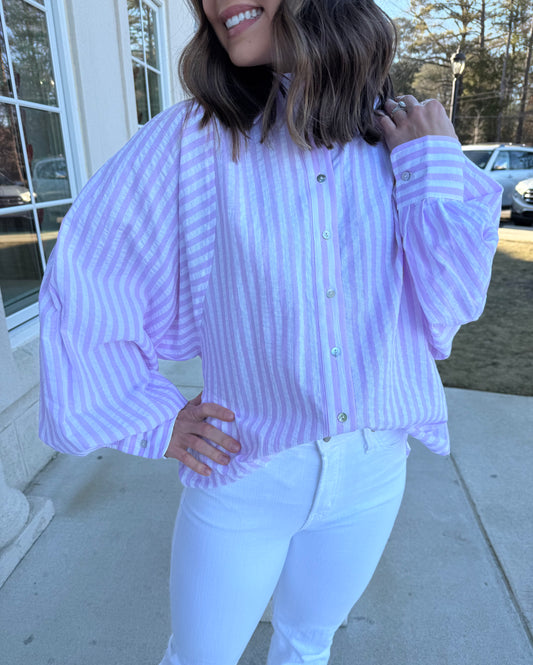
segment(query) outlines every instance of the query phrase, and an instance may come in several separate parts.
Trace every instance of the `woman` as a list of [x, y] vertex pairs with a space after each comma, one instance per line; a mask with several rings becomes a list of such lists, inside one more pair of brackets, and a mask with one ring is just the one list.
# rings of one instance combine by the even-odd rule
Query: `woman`
[[[138, 133], [87, 185], [65, 220], [41, 292], [42, 368], [41, 437], [60, 451], [83, 455], [104, 445], [148, 458], [178, 458], [184, 489], [174, 535], [171, 576], [172, 636], [162, 665], [236, 665], [272, 593], [274, 597], [273, 635], [268, 664], [327, 663], [333, 634], [368, 584], [392, 529], [404, 489], [408, 433], [441, 455], [449, 452], [445, 398], [434, 360], [448, 356], [456, 329], [482, 313], [496, 243], [500, 201], [500, 189], [466, 160], [443, 108], [434, 100], [421, 103], [409, 96], [393, 99], [389, 75], [395, 33], [386, 15], [370, 0], [267, 0], [261, 4], [232, 4], [226, 0], [193, 0], [199, 26], [181, 61], [182, 79], [194, 98], [162, 113]], [[185, 360], [201, 355], [205, 391], [190, 403], [158, 373], [158, 358]]]

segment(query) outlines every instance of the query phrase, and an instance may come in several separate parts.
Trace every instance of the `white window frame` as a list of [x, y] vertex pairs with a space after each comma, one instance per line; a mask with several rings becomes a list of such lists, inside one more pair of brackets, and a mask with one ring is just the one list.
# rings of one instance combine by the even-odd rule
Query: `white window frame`
[[[169, 107], [171, 98], [169, 82], [168, 50], [166, 36], [167, 32], [165, 7], [163, 0], [143, 0], [141, 1], [155, 11], [157, 16], [156, 27], [159, 60], [160, 66], [159, 75], [160, 73], [161, 111]], [[130, 73], [133, 62], [151, 70], [156, 71], [153, 67], [133, 56], [131, 52], [131, 43], [128, 29], [128, 46], [130, 57]], [[147, 93], [148, 111], [151, 119], [153, 117], [151, 113], [149, 91], [147, 87]], [[136, 110], [136, 101], [134, 97], [133, 102]], [[144, 45], [144, 32], [143, 34], [143, 47]], [[144, 125], [137, 125], [140, 128]]]
[[[17, 212], [32, 211], [43, 270], [47, 263], [43, 251], [36, 210], [71, 203], [79, 192], [87, 178], [83, 158], [83, 145], [76, 101], [76, 92], [68, 42], [68, 30], [64, 6], [62, 0], [23, 0], [28, 4], [44, 12], [46, 17], [57, 96], [57, 106], [43, 105], [0, 96], [0, 101], [15, 106], [19, 131], [22, 137], [20, 106], [48, 111], [57, 109], [61, 128], [71, 191], [71, 198], [44, 203], [37, 206], [33, 204], [17, 207]], [[12, 344], [17, 345], [21, 339], [38, 332], [38, 304], [37, 302], [6, 317], [7, 326]], [[32, 192], [30, 165], [25, 163], [29, 187]], [[8, 54], [8, 61], [11, 79], [14, 80], [11, 58]]]

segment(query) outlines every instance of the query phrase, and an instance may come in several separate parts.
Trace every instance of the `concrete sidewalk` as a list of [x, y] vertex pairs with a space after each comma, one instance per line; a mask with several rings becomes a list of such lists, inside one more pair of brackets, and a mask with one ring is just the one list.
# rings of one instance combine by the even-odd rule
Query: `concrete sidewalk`
[[[348, 626], [337, 631], [329, 665], [533, 665], [531, 630], [533, 623], [532, 518], [533, 398], [499, 395], [452, 389], [448, 391], [453, 452], [452, 458], [437, 457], [415, 442], [409, 459], [407, 491], [393, 534], [370, 586], [350, 614]], [[27, 494], [52, 498], [57, 515], [0, 591], [0, 664], [5, 665], [157, 665], [164, 651], [169, 631], [167, 580], [171, 533], [180, 492], [175, 463], [142, 460], [106, 449], [83, 459], [59, 455], [38, 477]], [[198, 393], [201, 383], [198, 362], [165, 365], [164, 370], [189, 398]], [[264, 665], [272, 627], [260, 623], [239, 665]]]

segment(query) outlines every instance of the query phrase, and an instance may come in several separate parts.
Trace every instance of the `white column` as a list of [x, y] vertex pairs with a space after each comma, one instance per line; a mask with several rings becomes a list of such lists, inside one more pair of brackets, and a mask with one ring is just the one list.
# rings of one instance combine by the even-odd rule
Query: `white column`
[[0, 549], [8, 545], [23, 529], [28, 519], [30, 511], [29, 503], [24, 494], [19, 490], [10, 487], [6, 482], [2, 463], [0, 459]]
[[4, 470], [0, 459], [0, 589], [50, 522], [54, 514], [54, 508], [50, 499], [32, 496], [27, 497], [20, 490], [10, 487], [5, 480]]

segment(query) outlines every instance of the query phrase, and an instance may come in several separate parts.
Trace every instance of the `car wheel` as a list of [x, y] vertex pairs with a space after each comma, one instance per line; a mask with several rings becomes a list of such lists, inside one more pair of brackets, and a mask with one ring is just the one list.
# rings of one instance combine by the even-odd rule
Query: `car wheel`
[[511, 224], [519, 226], [533, 226], [533, 218], [524, 216], [518, 214], [511, 210], [510, 220]]

